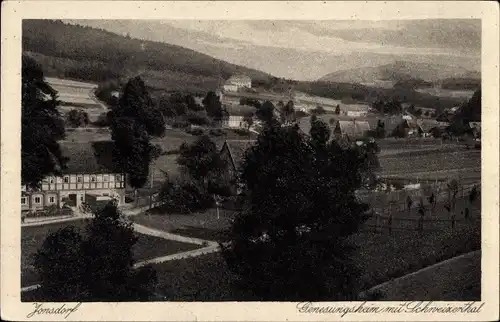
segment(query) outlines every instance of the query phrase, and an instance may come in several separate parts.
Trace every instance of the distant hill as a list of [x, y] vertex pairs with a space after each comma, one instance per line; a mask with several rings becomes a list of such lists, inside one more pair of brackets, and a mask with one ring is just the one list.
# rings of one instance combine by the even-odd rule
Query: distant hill
[[373, 67], [365, 67], [340, 71], [334, 72], [321, 77], [318, 81], [329, 82], [372, 84], [379, 82], [384, 82], [391, 81], [395, 83], [416, 79], [430, 82], [434, 82], [448, 78], [455, 78], [477, 76], [472, 72], [463, 68], [437, 64], [432, 64], [403, 61], [398, 61], [394, 63]]
[[229, 63], [189, 49], [165, 43], [141, 40], [119, 35], [100, 29], [67, 24], [61, 21], [49, 20], [23, 20], [23, 26], [22, 43], [24, 52], [28, 52], [40, 62], [48, 75], [97, 82], [111, 78], [126, 77], [142, 74], [150, 87], [163, 90], [197, 89], [204, 91], [215, 88], [220, 82], [234, 74], [243, 73], [256, 80], [268, 80], [271, 76], [263, 72]]

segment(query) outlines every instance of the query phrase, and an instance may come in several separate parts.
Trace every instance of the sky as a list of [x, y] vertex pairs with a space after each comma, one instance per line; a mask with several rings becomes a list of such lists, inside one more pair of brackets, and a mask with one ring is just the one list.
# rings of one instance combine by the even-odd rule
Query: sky
[[261, 70], [277, 76], [301, 80], [313, 80], [331, 72], [359, 67], [383, 65], [398, 60], [407, 60], [416, 62], [444, 64], [474, 70], [480, 70], [481, 40], [481, 25], [480, 20], [451, 19], [447, 20], [428, 19], [430, 20], [394, 20], [376, 21], [346, 20], [342, 21], [270, 20], [105, 20], [66, 21], [72, 23], [96, 27], [122, 34], [128, 34], [135, 38], [165, 42], [189, 48], [229, 62]]

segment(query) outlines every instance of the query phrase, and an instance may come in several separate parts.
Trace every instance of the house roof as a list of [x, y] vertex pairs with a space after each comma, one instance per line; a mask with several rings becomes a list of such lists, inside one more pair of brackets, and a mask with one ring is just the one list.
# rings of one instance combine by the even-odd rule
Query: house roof
[[427, 119], [423, 119], [421, 120], [417, 120], [418, 125], [419, 125], [424, 132], [428, 132], [432, 129], [438, 127], [438, 128], [442, 128], [443, 127], [442, 123], [439, 122], [435, 120]]
[[226, 146], [228, 149], [233, 163], [236, 169], [242, 164], [245, 154], [246, 150], [255, 144], [256, 140], [225, 140], [220, 151], [222, 151]]
[[363, 135], [368, 131], [370, 130], [370, 126], [368, 122], [366, 121], [359, 121], [355, 120], [351, 121], [345, 121], [341, 120], [337, 122], [338, 126], [339, 130], [340, 129], [342, 134], [346, 135], [349, 137], [353, 138], [358, 137]]
[[229, 105], [225, 107], [227, 112], [230, 116], [239, 116], [254, 115], [256, 111], [256, 108], [252, 106], [244, 105]]
[[481, 131], [481, 122], [469, 122], [469, 126], [471, 129], [475, 129]]
[[61, 142], [60, 145], [61, 151], [63, 156], [69, 159], [66, 164], [66, 168], [61, 170], [64, 174], [95, 173], [108, 173], [119, 172], [114, 165], [112, 156], [113, 146], [113, 141], [96, 141], [94, 142]]
[[408, 126], [408, 128], [412, 129], [416, 129], [420, 128], [420, 123], [415, 120], [414, 119], [410, 120], [405, 119], [403, 122]]

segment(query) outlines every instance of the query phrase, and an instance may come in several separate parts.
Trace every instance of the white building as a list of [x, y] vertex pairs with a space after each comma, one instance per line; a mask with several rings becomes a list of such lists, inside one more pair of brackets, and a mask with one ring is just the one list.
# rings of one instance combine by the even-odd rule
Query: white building
[[119, 171], [116, 171], [112, 161], [111, 150], [112, 146], [112, 142], [104, 141], [99, 142], [77, 143], [65, 142], [61, 144], [61, 150], [64, 156], [69, 158], [65, 168], [62, 172], [62, 176], [49, 176], [43, 179], [39, 189], [26, 189], [26, 187], [22, 187], [21, 202], [21, 208], [23, 211], [32, 210], [40, 210], [46, 207], [54, 205], [61, 207], [66, 204], [72, 207], [79, 207], [83, 202], [87, 202], [87, 195], [91, 199], [98, 201], [116, 199], [120, 205], [124, 203], [125, 189], [125, 175]]
[[245, 75], [234, 75], [227, 80], [223, 86], [224, 91], [232, 92], [236, 92], [244, 88], [251, 88], [251, 82], [252, 84], [251, 78]]
[[352, 117], [362, 117], [367, 115], [367, 111], [358, 111], [360, 110], [356, 111], [348, 110], [346, 115]]

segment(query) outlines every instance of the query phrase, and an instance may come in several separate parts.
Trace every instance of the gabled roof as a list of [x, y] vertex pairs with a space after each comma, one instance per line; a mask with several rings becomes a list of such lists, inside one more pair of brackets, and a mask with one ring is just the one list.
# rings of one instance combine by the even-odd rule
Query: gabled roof
[[444, 126], [439, 122], [435, 120], [427, 119], [423, 119], [421, 120], [417, 120], [418, 125], [420, 126], [423, 131], [427, 133], [428, 132], [434, 128], [443, 128]]
[[99, 173], [116, 173], [118, 172], [113, 162], [112, 152], [113, 150], [113, 141], [96, 141], [94, 142], [60, 142], [61, 151], [63, 156], [69, 159], [66, 165], [66, 168], [61, 171], [65, 174]]
[[224, 149], [228, 149], [232, 164], [234, 167], [236, 169], [240, 167], [243, 161], [245, 154], [246, 150], [255, 144], [256, 140], [225, 140], [220, 151], [221, 153]]
[[342, 120], [337, 122], [337, 128], [341, 130], [341, 134], [346, 135], [351, 138], [354, 138], [363, 136], [366, 132], [370, 130], [370, 126], [368, 122], [366, 121], [342, 121]]

